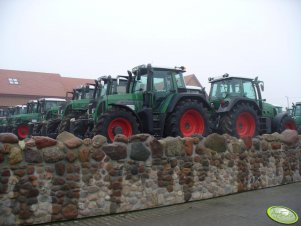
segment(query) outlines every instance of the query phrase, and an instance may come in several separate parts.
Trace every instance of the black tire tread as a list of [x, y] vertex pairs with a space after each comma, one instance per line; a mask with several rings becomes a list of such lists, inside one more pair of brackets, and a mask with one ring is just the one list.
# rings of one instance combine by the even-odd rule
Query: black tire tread
[[239, 114], [243, 112], [248, 112], [255, 116], [256, 127], [254, 136], [258, 135], [259, 133], [259, 119], [258, 114], [254, 107], [251, 105], [247, 103], [240, 103], [235, 106], [227, 113], [222, 116], [220, 120], [219, 129], [222, 133], [226, 133], [233, 136], [238, 137], [239, 137], [236, 130], [236, 119]]
[[112, 108], [109, 110], [101, 116], [99, 120], [94, 127], [93, 131], [94, 135], [98, 135], [99, 134], [104, 136], [107, 137], [107, 138], [109, 142], [113, 142], [114, 141], [110, 141], [110, 139], [108, 135], [108, 126], [109, 124], [114, 118], [119, 117], [127, 118], [131, 123], [132, 125], [133, 135], [139, 133], [140, 133], [140, 126], [138, 121], [136, 117], [129, 111], [122, 108]]
[[201, 115], [203, 116], [205, 123], [205, 130], [204, 134], [201, 135], [206, 136], [211, 133], [211, 128], [210, 124], [209, 117], [208, 109], [203, 107], [202, 103], [196, 100], [191, 99], [187, 99], [184, 101], [180, 101], [176, 106], [172, 113], [171, 113], [167, 119], [165, 126], [164, 135], [166, 136], [170, 136], [174, 137], [179, 136], [183, 136], [180, 130], [179, 126], [179, 122], [181, 117], [183, 113], [189, 109], [193, 109], [198, 110]]

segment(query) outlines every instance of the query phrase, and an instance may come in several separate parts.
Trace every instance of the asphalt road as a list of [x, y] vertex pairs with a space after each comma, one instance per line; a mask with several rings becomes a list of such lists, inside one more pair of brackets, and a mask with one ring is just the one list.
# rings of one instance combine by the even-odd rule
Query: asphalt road
[[271, 206], [276, 205], [286, 206], [294, 210], [299, 216], [299, 221], [293, 225], [301, 225], [301, 183], [295, 183], [293, 184], [247, 192], [206, 200], [199, 201], [159, 208], [114, 215], [88, 218], [74, 221], [67, 221], [50, 224], [52, 226], [92, 226], [103, 225], [110, 226], [114, 225], [133, 226], [208, 226], [272, 226], [282, 225], [271, 220], [266, 214], [266, 209]]

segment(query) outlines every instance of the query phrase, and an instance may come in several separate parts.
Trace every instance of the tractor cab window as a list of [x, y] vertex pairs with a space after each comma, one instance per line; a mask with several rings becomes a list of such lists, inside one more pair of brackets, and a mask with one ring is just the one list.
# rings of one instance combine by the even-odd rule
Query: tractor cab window
[[233, 79], [231, 80], [227, 80], [229, 81], [228, 84], [228, 92], [229, 96], [241, 96], [241, 84], [240, 80]]
[[123, 79], [119, 79], [119, 85], [117, 85], [117, 80], [114, 80], [111, 88], [111, 93], [114, 94], [122, 94], [126, 93], [127, 80]]
[[21, 112], [21, 114], [26, 114], [27, 110], [27, 107], [22, 107]]
[[256, 99], [256, 96], [255, 91], [253, 85], [251, 81], [243, 81], [243, 96], [251, 99]]
[[57, 102], [49, 101], [47, 101], [45, 105], [45, 110], [49, 110], [53, 107], [57, 106]]
[[138, 81], [136, 76], [136, 80], [134, 84], [133, 91], [136, 92], [142, 92], [146, 91], [147, 83], [147, 74], [142, 75], [140, 77], [140, 81], [139, 79]]
[[119, 82], [119, 85], [117, 85], [117, 92], [118, 94], [122, 94], [126, 93], [127, 81], [128, 80], [122, 80], [122, 78]]
[[165, 70], [154, 70], [153, 79], [153, 90], [156, 91], [162, 91], [164, 92], [172, 90], [173, 86], [172, 85], [172, 80], [171, 71]]
[[185, 84], [182, 73], [179, 73], [175, 75], [175, 77], [178, 89], [179, 88], [185, 88]]
[[80, 89], [77, 89], [74, 91], [73, 100], [77, 100], [81, 99], [81, 94]]
[[55, 107], [57, 107], [63, 104], [65, 102], [61, 101], [46, 101], [45, 108], [46, 112], [47, 111]]
[[107, 91], [107, 83], [104, 84], [99, 86], [99, 87], [96, 92], [96, 98], [98, 98], [106, 95]]
[[295, 109], [294, 116], [301, 116], [301, 105], [296, 105]]
[[210, 99], [214, 100], [215, 99], [221, 99], [225, 98], [227, 94], [228, 86], [226, 82], [224, 81], [217, 81], [219, 82], [212, 83], [212, 85], [210, 95]]
[[93, 97], [94, 92], [94, 88], [90, 88], [89, 90], [90, 91], [85, 94], [85, 99], [92, 99]]

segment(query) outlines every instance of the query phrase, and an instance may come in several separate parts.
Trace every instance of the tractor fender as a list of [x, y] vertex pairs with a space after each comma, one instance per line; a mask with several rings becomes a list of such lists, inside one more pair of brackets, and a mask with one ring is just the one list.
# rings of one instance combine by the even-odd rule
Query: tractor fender
[[277, 127], [278, 128], [279, 127], [281, 122], [283, 118], [289, 115], [287, 112], [281, 112], [283, 113], [278, 113], [272, 120], [272, 130], [275, 131]]
[[121, 104], [116, 104], [117, 103], [113, 104], [109, 104], [109, 106], [115, 107], [122, 108], [132, 113], [137, 119], [140, 125], [141, 125], [141, 120], [137, 113], [129, 106]]
[[176, 95], [171, 101], [168, 107], [167, 112], [167, 113], [171, 113], [175, 108], [176, 106], [179, 102], [184, 100], [187, 99], [197, 100], [201, 102], [205, 108], [206, 108], [210, 109], [210, 105], [208, 101], [207, 101], [205, 97], [199, 94], [185, 93], [181, 93], [177, 95]]
[[225, 107], [221, 107], [221, 105], [217, 111], [217, 113], [224, 113], [228, 112], [232, 110], [234, 106], [240, 103], [250, 103], [253, 107], [254, 105], [255, 110], [258, 111], [259, 114], [261, 114], [261, 110], [258, 105], [256, 101], [254, 100], [249, 99], [249, 98], [240, 97], [229, 101], [229, 104]]

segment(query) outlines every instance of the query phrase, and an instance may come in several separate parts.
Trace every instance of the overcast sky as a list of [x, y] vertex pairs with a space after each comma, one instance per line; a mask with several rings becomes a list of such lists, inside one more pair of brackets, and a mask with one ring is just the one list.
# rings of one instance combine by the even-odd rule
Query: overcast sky
[[107, 1], [101, 0], [50, 0], [46, 1], [30, 0], [0, 0], [0, 68], [18, 70], [59, 73], [63, 76], [89, 78], [96, 78], [102, 75], [126, 74], [126, 70], [138, 65], [150, 63], [162, 66], [186, 66], [188, 74], [194, 73], [209, 92], [210, 88], [207, 81], [209, 76], [217, 76], [227, 73], [231, 75], [249, 77], [253, 78], [257, 76], [265, 82], [265, 91], [263, 95], [271, 104], [287, 106], [287, 96], [290, 102], [301, 100], [301, 0], [188, 0], [184, 1], [172, 0], [111, 0]]

